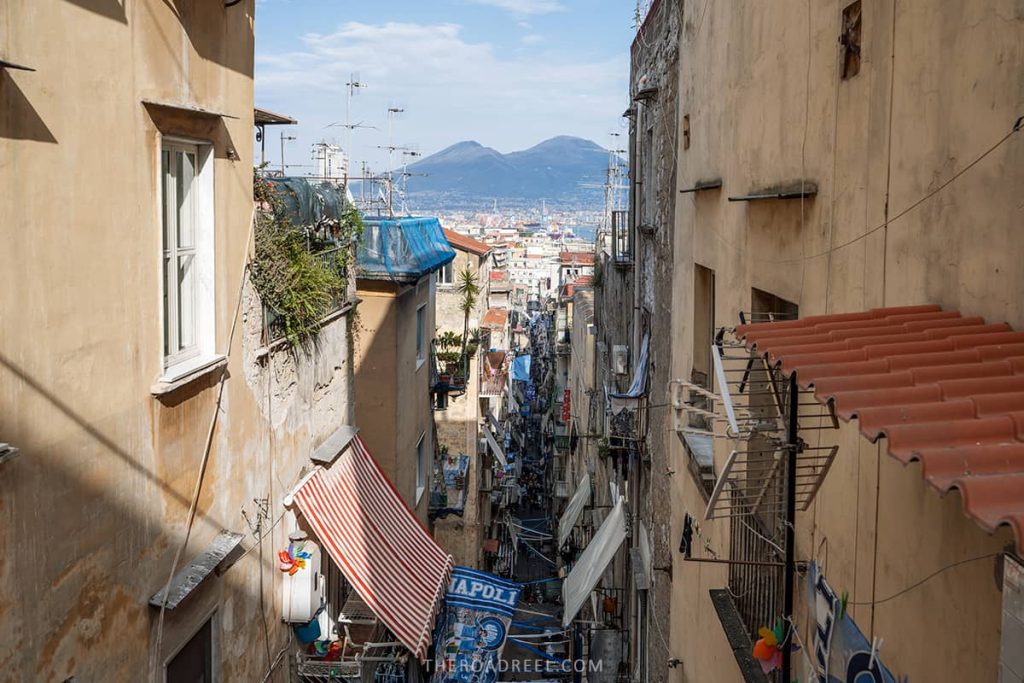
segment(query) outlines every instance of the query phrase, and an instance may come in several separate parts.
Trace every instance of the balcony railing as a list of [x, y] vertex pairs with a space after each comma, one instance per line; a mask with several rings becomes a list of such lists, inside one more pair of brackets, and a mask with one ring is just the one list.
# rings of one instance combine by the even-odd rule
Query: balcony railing
[[632, 265], [634, 258], [632, 232], [629, 224], [628, 211], [612, 211], [612, 252], [611, 259], [614, 264], [622, 266]]
[[[348, 282], [348, 269], [344, 263], [345, 251], [350, 247], [342, 246], [336, 246], [312, 254], [321, 267], [332, 272], [339, 274], [346, 283]], [[271, 307], [263, 305], [263, 328], [261, 336], [261, 343], [266, 346], [284, 338], [286, 334], [283, 318]], [[348, 291], [334, 293], [329, 311], [324, 318], [324, 323], [332, 319], [335, 314], [349, 304]]]

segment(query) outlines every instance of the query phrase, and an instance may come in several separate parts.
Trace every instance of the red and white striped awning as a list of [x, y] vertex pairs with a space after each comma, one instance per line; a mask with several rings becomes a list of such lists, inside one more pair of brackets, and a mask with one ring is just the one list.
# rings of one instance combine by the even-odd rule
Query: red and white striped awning
[[319, 468], [303, 481], [293, 495], [293, 499], [331, 557], [368, 606], [402, 643], [423, 662], [426, 658], [439, 602], [447, 585], [453, 564], [451, 556], [436, 543], [397, 492], [367, 449], [361, 438], [356, 436], [350, 446], [329, 469]]

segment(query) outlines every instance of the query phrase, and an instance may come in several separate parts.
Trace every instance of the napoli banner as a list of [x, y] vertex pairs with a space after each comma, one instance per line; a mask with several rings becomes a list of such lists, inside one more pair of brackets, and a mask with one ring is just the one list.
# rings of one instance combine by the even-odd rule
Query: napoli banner
[[816, 563], [812, 561], [808, 568], [808, 602], [812, 633], [808, 680], [814, 683], [896, 683], [895, 677], [882, 663], [876, 646], [869, 642], [849, 615], [843, 609], [841, 601], [820, 573]]
[[512, 379], [515, 381], [524, 381], [528, 382], [530, 380], [531, 360], [531, 354], [518, 355], [513, 361], [512, 366]]
[[522, 588], [521, 584], [503, 579], [489, 573], [459, 566], [455, 568], [445, 598], [444, 608], [439, 616], [435, 636], [435, 667], [431, 683], [494, 683], [497, 678], [499, 660]]

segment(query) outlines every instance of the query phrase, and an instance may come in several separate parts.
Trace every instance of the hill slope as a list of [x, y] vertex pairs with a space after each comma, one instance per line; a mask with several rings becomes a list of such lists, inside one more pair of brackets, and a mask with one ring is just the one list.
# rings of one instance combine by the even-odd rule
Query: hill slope
[[569, 136], [559, 136], [540, 143], [528, 149], [504, 155], [475, 141], [460, 142], [408, 166], [408, 172], [415, 175], [408, 178], [408, 202], [415, 206], [464, 206], [485, 204], [495, 200], [505, 203], [534, 202], [544, 199], [555, 202], [577, 204], [601, 203], [603, 194], [600, 185], [604, 183], [608, 161], [608, 151], [591, 141]]

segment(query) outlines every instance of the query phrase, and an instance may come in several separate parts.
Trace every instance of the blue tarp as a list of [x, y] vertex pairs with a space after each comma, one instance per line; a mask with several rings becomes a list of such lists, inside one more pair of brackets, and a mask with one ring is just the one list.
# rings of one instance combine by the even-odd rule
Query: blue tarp
[[402, 218], [364, 218], [364, 232], [357, 251], [356, 263], [360, 277], [412, 282], [452, 261], [456, 254], [445, 237], [439, 220], [435, 217], [406, 217]]
[[530, 377], [531, 359], [530, 354], [517, 356], [514, 360], [512, 366], [512, 379], [520, 381], [529, 381]]

